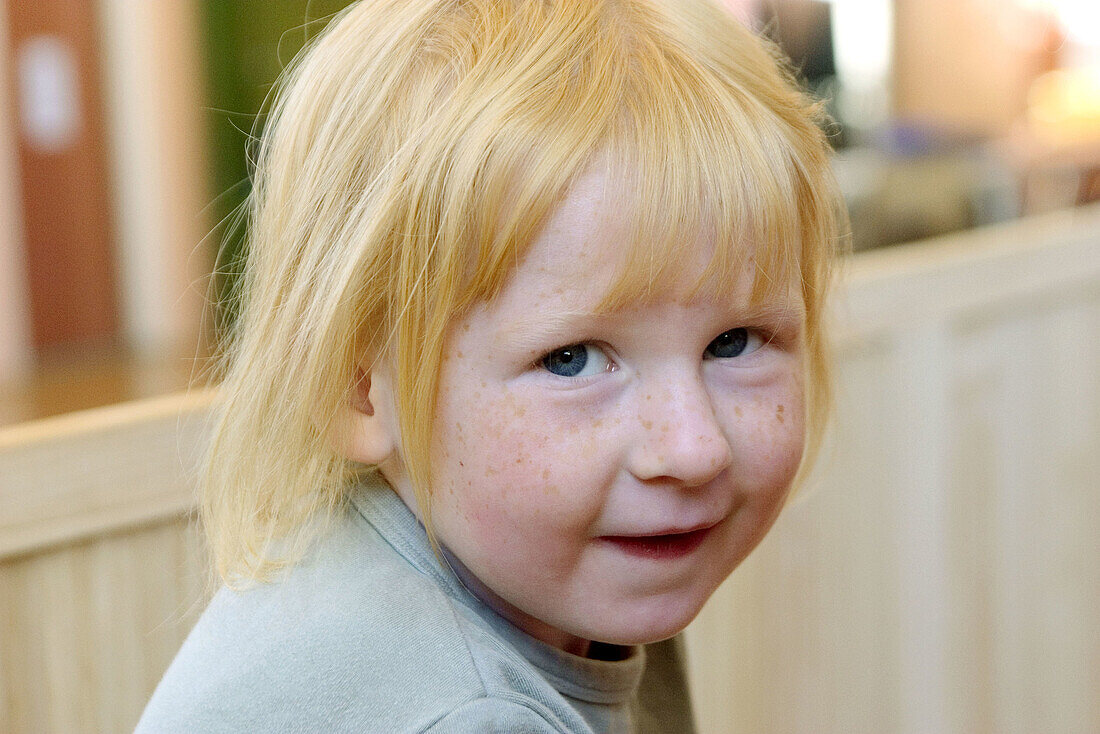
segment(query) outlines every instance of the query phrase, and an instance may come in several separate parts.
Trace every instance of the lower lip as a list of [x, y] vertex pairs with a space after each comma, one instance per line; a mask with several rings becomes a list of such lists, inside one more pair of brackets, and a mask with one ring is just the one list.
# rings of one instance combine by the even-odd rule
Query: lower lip
[[678, 534], [640, 537], [620, 536], [605, 536], [601, 539], [628, 555], [659, 560], [670, 560], [687, 556], [697, 549], [706, 537], [711, 528], [706, 528], [694, 531]]

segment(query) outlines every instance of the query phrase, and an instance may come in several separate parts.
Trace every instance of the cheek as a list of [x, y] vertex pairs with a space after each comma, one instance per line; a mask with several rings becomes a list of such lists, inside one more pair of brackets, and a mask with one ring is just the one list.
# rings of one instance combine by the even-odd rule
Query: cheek
[[786, 490], [798, 469], [804, 448], [806, 426], [804, 393], [797, 375], [793, 375], [741, 399], [733, 407], [733, 447], [746, 489], [767, 493]]
[[731, 468], [739, 497], [739, 505], [722, 543], [730, 561], [727, 572], [738, 565], [764, 537], [779, 515], [799, 466], [804, 448], [805, 416], [803, 392], [798, 381], [792, 378], [774, 386], [738, 397], [732, 408], [733, 418], [730, 429], [733, 462]]
[[577, 426], [563, 426], [562, 421], [576, 419], [557, 415], [537, 402], [509, 392], [498, 393], [493, 399], [484, 399], [485, 389], [469, 394], [470, 400], [460, 400], [460, 395], [454, 393], [438, 413], [440, 433], [437, 439], [437, 490], [450, 495], [453, 503], [461, 507], [467, 520], [490, 533], [501, 526], [538, 525], [571, 526], [588, 522], [590, 496], [582, 489], [591, 485], [594, 478], [586, 475], [585, 468], [601, 464], [596, 461], [577, 460], [593, 451], [591, 440], [584, 440], [588, 434]]

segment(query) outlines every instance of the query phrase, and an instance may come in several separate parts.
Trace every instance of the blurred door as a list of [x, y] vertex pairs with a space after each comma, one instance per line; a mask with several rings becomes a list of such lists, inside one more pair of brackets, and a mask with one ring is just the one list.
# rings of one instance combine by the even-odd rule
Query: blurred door
[[54, 356], [71, 349], [114, 345], [118, 342], [120, 326], [115, 261], [111, 231], [109, 180], [99, 65], [100, 55], [96, 0], [18, 0], [7, 2], [14, 101], [15, 110], [33, 342], [39, 356]]

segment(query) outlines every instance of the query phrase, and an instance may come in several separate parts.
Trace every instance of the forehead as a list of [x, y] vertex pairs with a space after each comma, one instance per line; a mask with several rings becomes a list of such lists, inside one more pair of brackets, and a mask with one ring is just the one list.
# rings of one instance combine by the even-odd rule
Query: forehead
[[594, 164], [575, 180], [509, 278], [500, 296], [503, 301], [556, 301], [570, 298], [572, 307], [592, 312], [608, 312], [638, 304], [660, 301], [688, 302], [698, 299], [752, 303], [791, 300], [797, 291], [792, 281], [759, 293], [756, 281], [769, 275], [757, 271], [753, 244], [730, 241], [721, 243], [716, 229], [703, 221], [678, 223], [682, 226], [654, 231], [639, 231], [639, 222], [648, 219], [639, 213], [640, 203], [604, 165]]
[[611, 284], [612, 276], [622, 265], [626, 252], [621, 239], [624, 223], [621, 211], [624, 201], [606, 185], [606, 177], [598, 170], [590, 169], [575, 182], [551, 215], [513, 274], [513, 279], [522, 280], [532, 278], [569, 280], [582, 277], [589, 281], [604, 281], [605, 288]]

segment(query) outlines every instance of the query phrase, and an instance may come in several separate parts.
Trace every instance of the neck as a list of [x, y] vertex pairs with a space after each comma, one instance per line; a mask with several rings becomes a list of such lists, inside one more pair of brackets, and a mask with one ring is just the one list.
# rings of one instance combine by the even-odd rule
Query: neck
[[551, 646], [580, 657], [588, 657], [594, 652], [593, 648], [602, 649], [599, 645], [593, 645], [592, 641], [562, 631], [522, 611], [495, 593], [484, 584], [452, 554], [444, 547], [443, 552], [448, 564], [468, 591], [497, 614], [528, 635]]

